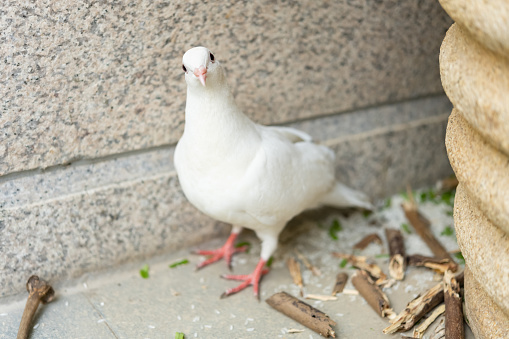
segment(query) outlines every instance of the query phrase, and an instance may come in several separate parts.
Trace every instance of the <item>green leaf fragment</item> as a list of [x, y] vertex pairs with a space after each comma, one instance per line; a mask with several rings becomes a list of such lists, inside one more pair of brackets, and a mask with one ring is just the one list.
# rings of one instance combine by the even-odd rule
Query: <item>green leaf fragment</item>
[[329, 228], [329, 234], [332, 239], [337, 240], [338, 240], [338, 238], [337, 233], [341, 231], [342, 231], [342, 227], [338, 220], [336, 219], [335, 219]]
[[149, 276], [149, 265], [147, 264], [145, 264], [140, 271], [140, 274], [142, 278], [147, 279]]
[[174, 268], [181, 265], [187, 264], [190, 262], [186, 259], [183, 259], [183, 260], [173, 263], [169, 265], [170, 268]]
[[411, 234], [412, 233], [408, 224], [404, 223], [400, 225], [402, 226], [401, 227], [403, 230], [404, 231], [408, 234]]
[[458, 259], [458, 260], [461, 264], [465, 264], [465, 260], [461, 252], [458, 252], [453, 255]]
[[453, 206], [454, 204], [455, 193], [451, 191], [447, 192], [444, 192], [440, 197], [442, 202], [450, 206]]
[[386, 199], [384, 204], [384, 208], [388, 208], [391, 207], [392, 203], [392, 202], [391, 198], [387, 198], [389, 199]]
[[184, 334], [185, 333], [180, 332], [176, 332], [175, 335], [175, 339], [185, 339]]
[[446, 236], [451, 236], [455, 233], [454, 232], [451, 226], [446, 226], [442, 232], [441, 231], [441, 235]]
[[388, 254], [379, 254], [374, 256], [376, 257], [374, 258], [388, 258], [391, 256]]
[[339, 266], [342, 268], [346, 267], [346, 266], [348, 262], [349, 261], [345, 258], [340, 262]]
[[373, 211], [366, 210], [362, 212], [362, 215], [365, 217], [363, 218], [367, 218], [373, 214]]
[[274, 259], [272, 255], [268, 260], [266, 264], [266, 266], [270, 268], [272, 264]]

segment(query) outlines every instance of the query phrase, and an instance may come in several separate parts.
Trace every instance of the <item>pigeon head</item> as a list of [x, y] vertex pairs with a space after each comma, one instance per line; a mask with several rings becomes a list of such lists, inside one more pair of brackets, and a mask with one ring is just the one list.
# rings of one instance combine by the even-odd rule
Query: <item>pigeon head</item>
[[215, 59], [214, 55], [210, 51], [210, 50], [204, 47], [193, 47], [184, 54], [182, 62], [183, 62], [183, 69], [185, 73], [185, 78], [188, 86], [210, 87], [222, 78], [222, 70], [219, 63]]

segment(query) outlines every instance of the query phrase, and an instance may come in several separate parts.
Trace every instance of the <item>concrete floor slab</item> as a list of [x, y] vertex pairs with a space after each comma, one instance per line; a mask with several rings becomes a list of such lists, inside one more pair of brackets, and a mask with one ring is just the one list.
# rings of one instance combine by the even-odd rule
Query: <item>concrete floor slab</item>
[[[353, 245], [367, 234], [376, 232], [385, 240], [384, 227], [400, 228], [402, 223], [407, 223], [399, 206], [402, 196], [394, 196], [386, 206], [367, 218], [358, 212], [348, 215], [336, 210], [326, 209], [306, 213], [292, 221], [281, 235], [279, 248], [275, 254], [271, 272], [263, 280], [261, 286], [261, 301], [255, 300], [251, 288], [225, 299], [218, 299], [222, 292], [237, 283], [221, 279], [220, 275], [228, 272], [224, 261], [195, 272], [195, 265], [202, 259], [186, 250], [177, 252], [169, 256], [153, 258], [106, 272], [85, 276], [66, 285], [54, 286], [59, 298], [40, 309], [30, 338], [174, 338], [176, 332], [183, 332], [186, 338], [320, 338], [319, 335], [271, 308], [264, 300], [276, 292], [285, 291], [298, 297], [299, 289], [293, 282], [285, 263], [297, 250], [306, 256], [322, 272], [321, 276], [315, 276], [303, 266], [304, 293], [330, 295], [338, 272], [343, 271], [352, 276], [354, 270], [348, 267], [339, 268], [341, 260], [332, 256], [331, 251], [351, 253]], [[335, 301], [304, 301], [329, 315], [337, 324], [334, 329], [338, 338], [401, 338], [400, 334], [384, 335], [381, 330], [389, 324], [387, 320], [380, 318], [360, 296], [340, 294]], [[425, 268], [407, 268], [406, 279], [385, 290], [395, 311], [400, 312], [409, 301], [437, 283], [434, 274]], [[457, 244], [454, 235], [445, 235], [444, 230], [453, 223], [449, 205], [428, 202], [421, 205], [421, 211], [431, 220], [434, 233], [448, 250], [457, 250]], [[24, 294], [15, 299], [0, 300], [0, 338], [12, 338], [16, 335], [24, 304]], [[252, 245], [249, 253], [236, 254], [233, 261], [233, 272], [238, 273], [249, 273], [257, 263], [260, 246], [253, 232], [247, 231], [241, 234], [239, 241], [248, 241]], [[387, 244], [382, 245], [372, 244], [359, 253], [373, 258], [388, 275]], [[404, 234], [407, 253], [430, 255], [429, 251], [416, 234]], [[338, 220], [342, 227], [335, 240], [329, 235], [329, 227], [334, 220]], [[214, 239], [199, 247], [212, 248], [220, 246], [225, 239]], [[149, 264], [149, 278], [143, 279], [138, 272], [144, 264]], [[188, 259], [191, 263], [171, 269], [169, 265], [182, 259]], [[302, 329], [302, 333], [288, 333], [288, 329]], [[475, 338], [467, 327], [467, 339]], [[349, 280], [345, 289], [354, 289]], [[428, 333], [437, 325], [437, 320]]]

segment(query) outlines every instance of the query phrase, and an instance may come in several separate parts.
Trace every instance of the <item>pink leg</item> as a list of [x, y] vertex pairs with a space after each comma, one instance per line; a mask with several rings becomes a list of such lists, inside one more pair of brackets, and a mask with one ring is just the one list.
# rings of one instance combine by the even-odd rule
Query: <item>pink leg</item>
[[247, 250], [247, 246], [244, 246], [237, 248], [234, 247], [234, 242], [238, 235], [238, 232], [232, 232], [226, 242], [221, 248], [214, 250], [198, 250], [193, 253], [197, 253], [195, 254], [210, 256], [208, 259], [198, 264], [196, 268], [200, 269], [206, 266], [219, 260], [224, 257], [226, 261], [229, 268], [231, 269], [231, 259], [233, 254], [239, 252], [244, 252]]
[[266, 261], [261, 258], [255, 269], [251, 274], [245, 275], [223, 275], [222, 277], [229, 280], [239, 280], [244, 282], [238, 286], [234, 288], [229, 289], [222, 294], [220, 298], [224, 298], [228, 296], [236, 293], [242, 290], [251, 285], [253, 285], [253, 288], [255, 297], [259, 298], [259, 282], [262, 276], [268, 273], [270, 271], [264, 267]]

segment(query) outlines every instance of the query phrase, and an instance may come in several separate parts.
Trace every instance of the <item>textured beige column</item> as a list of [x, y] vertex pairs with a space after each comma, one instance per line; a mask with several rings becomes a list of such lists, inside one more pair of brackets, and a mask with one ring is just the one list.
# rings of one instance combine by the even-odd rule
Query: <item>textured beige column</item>
[[476, 338], [506, 338], [509, 334], [509, 2], [501, 0], [487, 1], [463, 0], [440, 0], [443, 7], [456, 22], [449, 30], [442, 44], [440, 55], [440, 66], [442, 85], [454, 106], [447, 129], [446, 142], [449, 159], [460, 183], [456, 194], [454, 218], [458, 243], [466, 261], [465, 284], [465, 294], [466, 314]]

